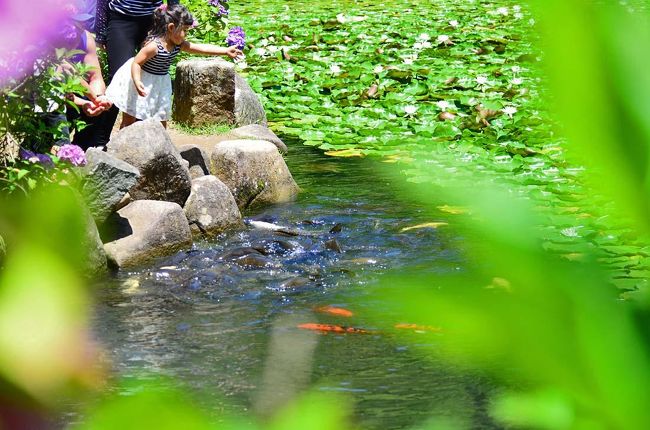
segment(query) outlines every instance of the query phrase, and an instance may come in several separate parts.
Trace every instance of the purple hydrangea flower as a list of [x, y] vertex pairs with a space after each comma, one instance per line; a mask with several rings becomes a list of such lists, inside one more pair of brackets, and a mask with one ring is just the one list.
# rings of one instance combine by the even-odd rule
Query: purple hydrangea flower
[[212, 6], [217, 6], [217, 8], [220, 4], [220, 1], [218, 0], [208, 0], [208, 4]]
[[232, 28], [231, 28], [226, 39], [226, 44], [229, 46], [234, 46], [241, 50], [245, 47], [245, 35], [244, 31], [242, 27], [237, 26]]
[[218, 15], [221, 16], [228, 16], [229, 12], [229, 11], [224, 5], [220, 4], [219, 3], [218, 10]]
[[19, 157], [20, 159], [28, 161], [32, 163], [37, 163], [42, 165], [46, 169], [54, 168], [54, 164], [51, 158], [47, 155], [38, 153], [21, 148], [19, 150]]
[[81, 166], [86, 164], [86, 158], [83, 149], [76, 145], [72, 144], [65, 144], [60, 147], [56, 154], [61, 160], [65, 160], [69, 162], [75, 166]]

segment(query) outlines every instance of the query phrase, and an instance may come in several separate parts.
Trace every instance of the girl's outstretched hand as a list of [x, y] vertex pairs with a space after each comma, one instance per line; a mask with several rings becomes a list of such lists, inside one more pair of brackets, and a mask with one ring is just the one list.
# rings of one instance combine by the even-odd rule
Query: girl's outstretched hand
[[236, 46], [231, 46], [226, 49], [226, 55], [233, 59], [239, 56], [240, 55], [242, 55], [242, 51], [235, 47]]
[[141, 80], [138, 80], [133, 82], [139, 95], [143, 97], [147, 95], [144, 85]]

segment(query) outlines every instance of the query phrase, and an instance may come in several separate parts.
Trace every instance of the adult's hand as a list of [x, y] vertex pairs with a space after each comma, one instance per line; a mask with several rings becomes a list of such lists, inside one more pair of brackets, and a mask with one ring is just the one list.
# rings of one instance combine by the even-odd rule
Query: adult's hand
[[94, 117], [99, 115], [105, 111], [105, 109], [102, 105], [98, 104], [95, 104], [90, 101], [87, 101], [87, 102], [81, 105], [81, 108], [86, 115], [90, 117]]

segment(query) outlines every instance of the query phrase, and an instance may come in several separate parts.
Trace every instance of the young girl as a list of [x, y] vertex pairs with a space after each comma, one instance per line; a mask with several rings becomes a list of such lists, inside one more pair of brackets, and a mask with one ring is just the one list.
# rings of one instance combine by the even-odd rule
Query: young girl
[[187, 31], [193, 26], [194, 19], [185, 6], [176, 4], [168, 7], [164, 4], [155, 10], [153, 27], [143, 47], [134, 58], [130, 59], [117, 71], [106, 92], [108, 99], [124, 113], [120, 129], [130, 125], [137, 120], [153, 118], [160, 120], [165, 128], [171, 113], [171, 80], [168, 72], [171, 64], [177, 54], [182, 50], [186, 52], [208, 55], [226, 55], [233, 59], [243, 53], [234, 46], [226, 48], [213, 45], [192, 43], [185, 40]]

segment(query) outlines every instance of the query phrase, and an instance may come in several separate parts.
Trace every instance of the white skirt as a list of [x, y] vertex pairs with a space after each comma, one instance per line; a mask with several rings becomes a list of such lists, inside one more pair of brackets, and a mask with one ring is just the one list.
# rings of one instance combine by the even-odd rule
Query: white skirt
[[133, 57], [118, 69], [106, 91], [106, 96], [119, 110], [128, 114], [140, 120], [153, 118], [162, 121], [170, 120], [171, 114], [171, 97], [172, 91], [170, 74], [162, 75], [155, 75], [142, 70], [141, 73], [141, 79], [145, 88], [146, 96], [142, 97], [138, 95], [131, 76], [131, 66], [133, 62]]

